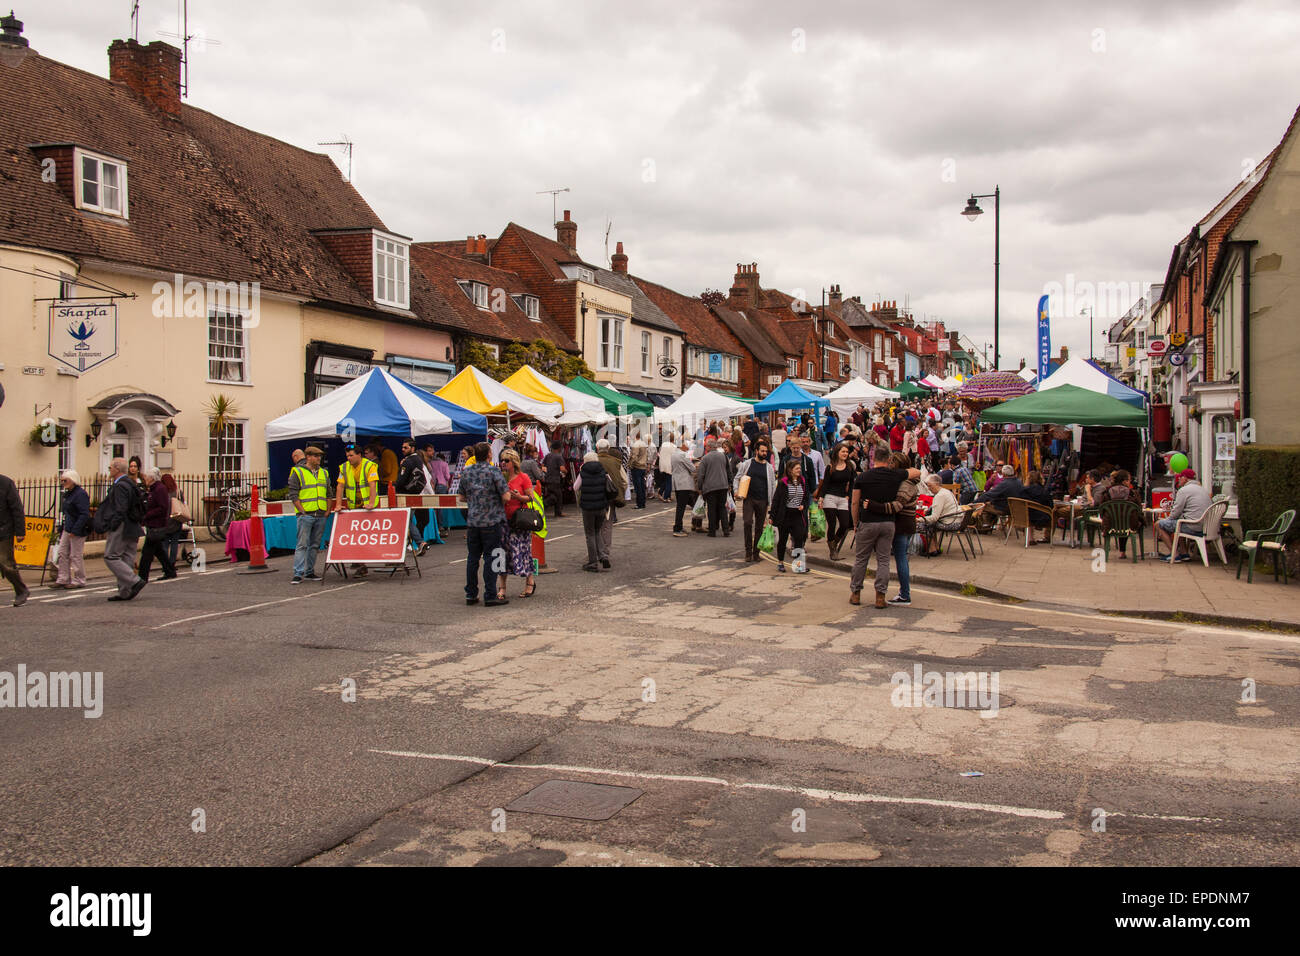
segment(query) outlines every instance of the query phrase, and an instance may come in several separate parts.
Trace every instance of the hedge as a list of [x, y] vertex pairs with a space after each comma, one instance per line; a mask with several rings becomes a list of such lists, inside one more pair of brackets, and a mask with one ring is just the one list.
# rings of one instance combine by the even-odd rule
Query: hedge
[[[1237, 445], [1236, 490], [1243, 530], [1267, 529], [1283, 511], [1294, 509], [1300, 510], [1300, 446], [1264, 446], [1252, 444]], [[1287, 540], [1295, 540], [1300, 534], [1300, 521], [1292, 524]]]

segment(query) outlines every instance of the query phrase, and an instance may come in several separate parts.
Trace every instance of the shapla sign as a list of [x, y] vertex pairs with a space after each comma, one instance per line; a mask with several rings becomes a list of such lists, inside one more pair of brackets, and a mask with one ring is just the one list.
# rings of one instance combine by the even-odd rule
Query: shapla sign
[[83, 303], [72, 305], [50, 305], [48, 353], [51, 357], [78, 372], [84, 372], [115, 357], [117, 353], [118, 323], [116, 304]]

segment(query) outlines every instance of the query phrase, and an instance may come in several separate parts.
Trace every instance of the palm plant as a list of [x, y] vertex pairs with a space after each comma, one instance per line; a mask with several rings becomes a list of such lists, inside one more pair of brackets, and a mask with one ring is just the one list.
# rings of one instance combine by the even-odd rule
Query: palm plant
[[[236, 403], [226, 395], [212, 395], [203, 408], [209, 419], [210, 435], [216, 438], [218, 468], [224, 468], [227, 434], [239, 411]], [[225, 473], [221, 471], [216, 484], [219, 489], [227, 484]]]

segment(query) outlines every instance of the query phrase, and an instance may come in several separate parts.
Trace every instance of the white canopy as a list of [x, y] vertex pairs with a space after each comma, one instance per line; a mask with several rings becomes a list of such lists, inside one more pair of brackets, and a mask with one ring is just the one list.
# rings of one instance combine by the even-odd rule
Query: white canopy
[[548, 425], [553, 425], [564, 414], [561, 402], [544, 402], [529, 397], [494, 380], [473, 366], [468, 366], [433, 394], [483, 415], [513, 413], [532, 417]]
[[879, 401], [897, 399], [899, 394], [871, 384], [860, 377], [855, 377], [844, 385], [826, 395], [837, 415], [843, 418], [853, 413], [860, 403], [869, 409]]
[[753, 405], [725, 397], [695, 381], [679, 399], [667, 407], [655, 410], [654, 419], [656, 425], [679, 423], [693, 425], [701, 419], [714, 418], [748, 417], [753, 414]]
[[947, 389], [945, 379], [933, 374], [931, 374], [920, 380], [920, 384], [941, 389]]
[[563, 413], [558, 420], [558, 424], [573, 425], [593, 423], [606, 424], [614, 419], [606, 412], [604, 400], [561, 384], [528, 365], [523, 366], [502, 384], [538, 401], [558, 399], [562, 403]]
[[1048, 390], [1068, 384], [1118, 399], [1137, 408], [1146, 409], [1146, 402], [1143, 393], [1136, 390], [1111, 377], [1087, 360], [1079, 357], [1071, 357], [1054, 371], [1038, 381], [1037, 386], [1038, 391]]
[[1019, 370], [1017, 374], [1018, 374], [1027, 381], [1032, 383], [1036, 377], [1036, 372], [1032, 369], [1026, 367]]
[[954, 390], [961, 387], [962, 381], [953, 376], [944, 379], [943, 389], [948, 390]]

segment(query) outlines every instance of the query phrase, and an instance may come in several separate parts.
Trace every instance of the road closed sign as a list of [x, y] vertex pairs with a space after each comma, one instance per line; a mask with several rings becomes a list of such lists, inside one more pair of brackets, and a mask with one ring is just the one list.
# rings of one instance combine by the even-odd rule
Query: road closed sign
[[386, 564], [403, 564], [411, 513], [409, 509], [346, 510], [335, 513], [326, 559], [327, 563]]

